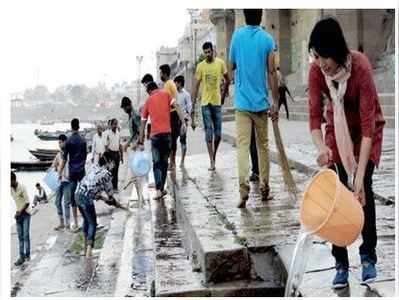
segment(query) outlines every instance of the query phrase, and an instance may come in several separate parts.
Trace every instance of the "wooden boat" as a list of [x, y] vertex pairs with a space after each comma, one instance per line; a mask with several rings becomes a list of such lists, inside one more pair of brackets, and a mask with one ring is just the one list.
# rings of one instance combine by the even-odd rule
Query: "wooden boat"
[[49, 161], [54, 159], [57, 153], [53, 153], [43, 152], [35, 150], [29, 150], [30, 153], [34, 156], [41, 161]]
[[37, 134], [37, 137], [42, 140], [49, 141], [54, 141], [58, 140], [59, 135], [63, 133], [58, 133], [52, 132], [54, 133], [46, 132], [41, 132]]
[[27, 161], [23, 162], [11, 162], [11, 169], [15, 169], [17, 171], [44, 171], [48, 169], [51, 166], [52, 162], [53, 161]]
[[37, 148], [36, 151], [47, 154], [55, 154], [55, 155], [61, 150], [57, 149], [45, 149]]

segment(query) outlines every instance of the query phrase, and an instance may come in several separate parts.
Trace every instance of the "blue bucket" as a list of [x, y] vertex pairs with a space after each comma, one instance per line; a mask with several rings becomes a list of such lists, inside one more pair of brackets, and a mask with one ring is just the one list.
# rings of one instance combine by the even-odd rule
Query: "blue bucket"
[[58, 173], [55, 171], [48, 171], [43, 179], [43, 181], [52, 191], [56, 191], [59, 188], [60, 184]]
[[146, 176], [149, 172], [151, 168], [151, 159], [150, 155], [146, 152], [142, 151], [139, 151], [135, 152], [131, 152], [129, 155], [129, 166], [133, 174], [134, 175], [140, 177]]

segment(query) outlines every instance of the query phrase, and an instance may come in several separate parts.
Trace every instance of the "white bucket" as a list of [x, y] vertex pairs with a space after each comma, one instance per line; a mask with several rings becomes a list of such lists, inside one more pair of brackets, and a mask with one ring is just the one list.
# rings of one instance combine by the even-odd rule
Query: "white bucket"
[[60, 184], [58, 173], [55, 171], [48, 171], [43, 179], [43, 182], [54, 192], [59, 188]]
[[130, 152], [128, 157], [129, 167], [131, 170], [134, 176], [141, 177], [145, 176], [150, 172], [151, 166], [151, 157], [148, 152], [140, 151], [136, 151], [134, 152]]

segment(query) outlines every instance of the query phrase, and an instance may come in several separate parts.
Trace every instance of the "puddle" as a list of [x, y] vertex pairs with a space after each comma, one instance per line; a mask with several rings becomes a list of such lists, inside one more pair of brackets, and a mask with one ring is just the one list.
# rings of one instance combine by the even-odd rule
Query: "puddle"
[[58, 236], [54, 235], [52, 236], [51, 236], [47, 239], [46, 244], [46, 250], [47, 250], [51, 249], [54, 245], [57, 239], [57, 237]]
[[299, 288], [303, 278], [304, 274], [306, 271], [306, 267], [309, 255], [312, 245], [312, 239], [313, 237], [310, 232], [302, 229], [298, 236], [297, 242], [295, 246], [290, 266], [284, 297], [297, 297], [299, 292]]

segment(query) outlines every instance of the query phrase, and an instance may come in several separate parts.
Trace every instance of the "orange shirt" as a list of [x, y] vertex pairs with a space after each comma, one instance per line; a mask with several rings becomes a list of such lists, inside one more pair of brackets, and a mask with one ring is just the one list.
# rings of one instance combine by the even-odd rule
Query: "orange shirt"
[[142, 115], [142, 119], [146, 121], [149, 116], [151, 119], [151, 132], [150, 136], [152, 137], [158, 134], [163, 133], [171, 133], [170, 118], [170, 110], [175, 101], [167, 91], [158, 89], [153, 91], [152, 91], [149, 97], [146, 101], [143, 108]]

